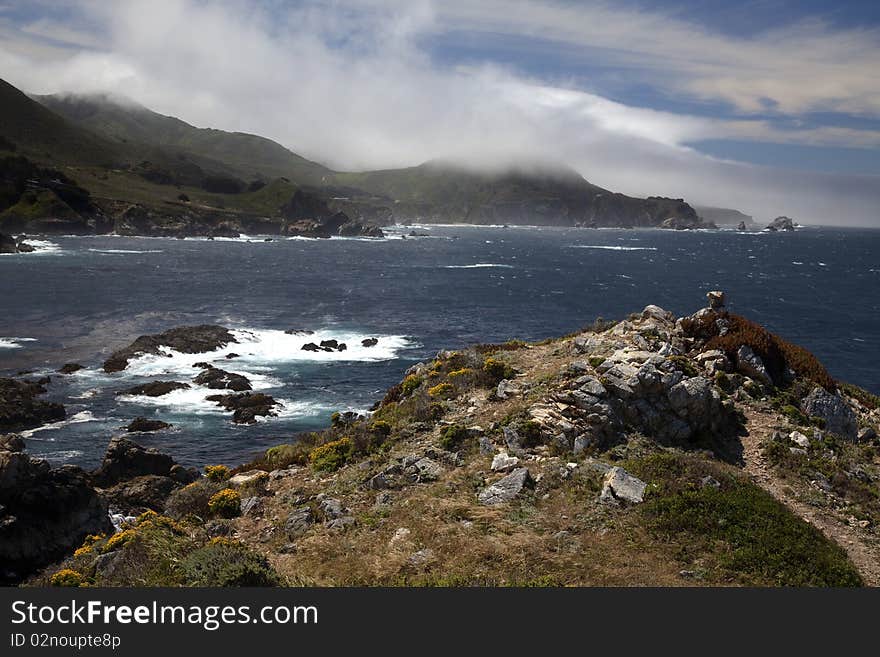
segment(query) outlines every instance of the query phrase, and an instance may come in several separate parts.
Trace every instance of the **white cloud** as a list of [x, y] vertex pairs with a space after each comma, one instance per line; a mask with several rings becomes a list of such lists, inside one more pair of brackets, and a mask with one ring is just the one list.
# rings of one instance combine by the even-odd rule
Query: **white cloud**
[[[718, 52], [712, 51], [709, 36], [673, 19], [591, 6], [577, 8], [533, 3], [494, 12], [492, 2], [384, 3], [276, 5], [270, 13], [241, 0], [207, 4], [192, 0], [132, 1], [123, 3], [83, 2], [78, 15], [102, 48], [79, 45], [64, 50], [22, 32], [0, 40], [0, 69], [11, 82], [32, 92], [107, 91], [124, 94], [149, 107], [200, 125], [253, 132], [273, 138], [302, 154], [340, 168], [379, 168], [412, 165], [430, 158], [463, 159], [486, 167], [517, 159], [559, 160], [572, 164], [596, 184], [632, 194], [682, 196], [700, 203], [729, 204], [761, 217], [785, 213], [804, 221], [876, 223], [880, 197], [876, 180], [794, 173], [722, 162], [698, 154], [686, 145], [702, 139], [721, 138], [877, 147], [878, 133], [838, 128], [780, 130], [763, 120], [724, 121], [630, 107], [593, 94], [527, 77], [493, 65], [449, 69], [436, 65], [418, 46], [418, 38], [458, 26], [536, 36], [604, 48], [617, 63], [629, 60], [642, 71], [662, 66], [672, 85], [691, 85], [699, 95], [710, 79], [745, 109], [757, 88], [745, 89], [735, 67], [756, 67], [758, 59], [727, 39], [718, 37]], [[863, 109], [870, 106], [870, 94], [861, 93], [861, 78], [855, 73], [826, 91], [836, 104], [846, 101]], [[781, 107], [817, 106], [807, 90], [777, 99]], [[852, 51], [834, 38], [820, 50], [832, 62]], [[723, 76], [715, 74], [728, 58], [736, 59]], [[68, 41], [86, 28], [71, 24]], [[674, 71], [660, 61], [661, 49]], [[816, 73], [834, 77], [826, 66]], [[771, 42], [760, 44], [764, 57]], [[779, 37], [786, 46], [795, 37]], [[767, 78], [775, 70], [764, 63]]]

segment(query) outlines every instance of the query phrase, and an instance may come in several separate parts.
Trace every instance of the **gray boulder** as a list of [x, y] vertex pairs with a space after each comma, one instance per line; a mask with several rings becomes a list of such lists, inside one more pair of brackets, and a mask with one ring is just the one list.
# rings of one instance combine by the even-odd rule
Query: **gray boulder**
[[487, 505], [495, 505], [509, 502], [518, 496], [522, 490], [528, 486], [532, 486], [534, 482], [527, 468], [518, 468], [506, 476], [485, 488], [478, 496], [480, 503]]
[[311, 508], [306, 506], [296, 509], [289, 514], [284, 527], [286, 534], [290, 540], [294, 540], [306, 533], [315, 521]]
[[803, 401], [802, 410], [808, 415], [822, 418], [825, 422], [825, 429], [846, 439], [854, 441], [857, 439], [858, 426], [857, 417], [853, 411], [839, 395], [830, 393], [823, 388], [816, 386]]
[[767, 385], [772, 385], [773, 382], [761, 358], [747, 345], [742, 345], [738, 350], [736, 355], [737, 359], [737, 368], [739, 372], [756, 380]]
[[646, 483], [619, 467], [614, 466], [604, 476], [600, 500], [606, 503], [618, 504], [622, 502], [630, 504], [643, 503]]

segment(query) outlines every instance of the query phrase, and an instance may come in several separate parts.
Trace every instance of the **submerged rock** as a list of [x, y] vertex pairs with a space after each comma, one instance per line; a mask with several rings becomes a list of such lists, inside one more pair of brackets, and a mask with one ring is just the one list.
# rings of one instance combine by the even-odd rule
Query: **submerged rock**
[[232, 422], [239, 424], [249, 424], [257, 422], [257, 416], [272, 416], [276, 415], [274, 408], [280, 404], [272, 397], [263, 393], [256, 393], [246, 392], [240, 394], [218, 395], [207, 396], [207, 400], [215, 402], [229, 411], [233, 411]]
[[125, 430], [130, 433], [137, 432], [151, 432], [163, 430], [172, 427], [172, 424], [159, 420], [153, 420], [142, 417], [138, 417], [125, 427]]
[[186, 383], [167, 381], [157, 381], [131, 387], [117, 393], [119, 395], [158, 397], [180, 389], [189, 389], [190, 385]]
[[67, 363], [57, 370], [59, 374], [64, 374], [66, 375], [74, 373], [85, 368], [83, 366], [77, 363]]

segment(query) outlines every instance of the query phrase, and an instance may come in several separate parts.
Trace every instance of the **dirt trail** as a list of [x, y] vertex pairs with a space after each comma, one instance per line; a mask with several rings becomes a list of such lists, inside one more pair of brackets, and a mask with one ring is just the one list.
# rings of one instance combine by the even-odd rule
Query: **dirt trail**
[[867, 530], [852, 526], [832, 511], [816, 507], [797, 499], [793, 489], [797, 485], [794, 481], [781, 480], [772, 471], [771, 465], [765, 461], [760, 444], [771, 436], [778, 418], [774, 415], [762, 413], [755, 408], [743, 407], [748, 423], [749, 435], [742, 437], [744, 469], [756, 482], [799, 516], [819, 529], [829, 538], [845, 549], [867, 585], [880, 587], [880, 539]]

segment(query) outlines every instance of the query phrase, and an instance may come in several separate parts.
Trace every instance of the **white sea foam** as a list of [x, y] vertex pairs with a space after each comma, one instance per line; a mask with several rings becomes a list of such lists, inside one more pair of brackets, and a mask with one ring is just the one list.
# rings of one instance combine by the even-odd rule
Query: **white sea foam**
[[31, 245], [36, 250], [31, 255], [59, 255], [63, 253], [61, 247], [53, 242], [46, 240], [42, 240], [29, 238], [25, 238], [25, 243]]
[[625, 251], [657, 251], [657, 247], [635, 247], [627, 246], [605, 245], [572, 245], [569, 248], [593, 249], [598, 250]]
[[151, 397], [143, 395], [121, 395], [116, 398], [122, 402], [134, 403], [140, 406], [163, 408], [169, 412], [190, 415], [220, 415], [227, 412], [215, 402], [205, 399], [211, 395], [230, 393], [232, 391], [211, 389], [204, 387], [196, 386], [188, 389], [179, 389], [157, 397]]
[[75, 395], [71, 395], [71, 399], [89, 399], [94, 397], [100, 392], [100, 388], [91, 388], [86, 390], [79, 394]]
[[31, 438], [37, 433], [49, 430], [59, 429], [70, 425], [91, 422], [101, 422], [106, 420], [102, 418], [95, 417], [90, 411], [86, 410], [77, 413], [70, 417], [60, 421], [48, 424], [32, 429], [19, 432], [22, 437]]
[[451, 269], [467, 269], [490, 268], [502, 268], [513, 269], [514, 266], [505, 264], [491, 263], [475, 263], [477, 264], [465, 265], [447, 265], [442, 268]]
[[[162, 355], [145, 355], [131, 360], [124, 374], [143, 377], [166, 375], [181, 375], [191, 378], [201, 370], [194, 365], [201, 361], [217, 362], [217, 366], [227, 371], [244, 375], [251, 379], [255, 387], [266, 388], [278, 386], [278, 382], [260, 373], [272, 370], [280, 364], [302, 362], [375, 362], [394, 359], [401, 350], [414, 346], [405, 336], [377, 336], [340, 330], [320, 330], [310, 334], [292, 335], [280, 330], [265, 329], [231, 330], [238, 341], [214, 351], [195, 354], [184, 354], [169, 348], [162, 350]], [[345, 351], [315, 352], [302, 350], [303, 345], [332, 339], [348, 345]], [[366, 347], [361, 344], [362, 339], [374, 337], [379, 341], [372, 347]], [[226, 360], [225, 355], [232, 352], [240, 355], [236, 358]]]
[[28, 342], [33, 342], [38, 341], [34, 338], [14, 337], [0, 337], [0, 349], [15, 349], [24, 347], [21, 343]]
[[164, 251], [159, 249], [141, 250], [119, 249], [101, 249], [91, 248], [87, 250], [90, 252], [105, 254], [138, 254], [161, 253]]
[[79, 450], [59, 450], [55, 451], [38, 452], [33, 455], [43, 459], [62, 461], [66, 461], [83, 455], [83, 451]]

